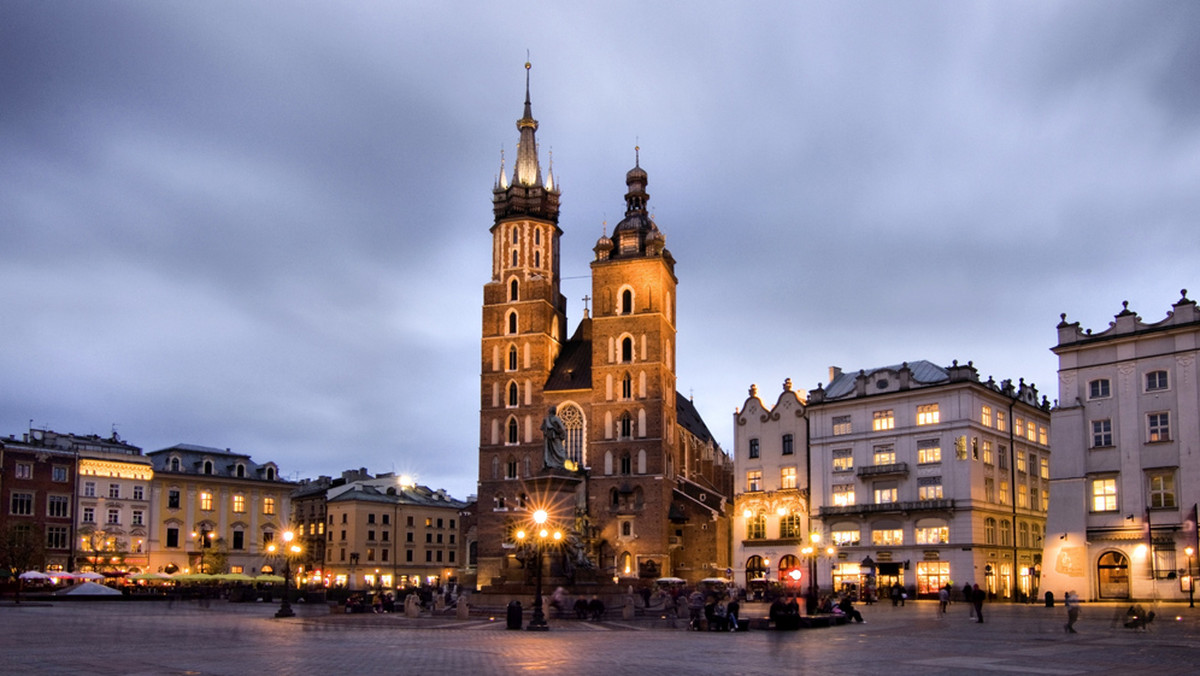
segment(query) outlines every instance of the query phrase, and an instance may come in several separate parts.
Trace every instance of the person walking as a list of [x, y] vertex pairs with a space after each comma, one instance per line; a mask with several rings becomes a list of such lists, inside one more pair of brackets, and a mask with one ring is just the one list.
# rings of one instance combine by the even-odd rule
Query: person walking
[[1064, 604], [1067, 610], [1067, 616], [1068, 620], [1064, 627], [1065, 632], [1070, 633], [1077, 633], [1074, 626], [1080, 614], [1080, 604], [1075, 590], [1069, 590], [1064, 597]]
[[986, 597], [986, 592], [976, 583], [973, 587], [971, 597], [975, 615], [977, 619], [977, 623], [984, 623], [982, 611], [984, 601]]
[[946, 616], [950, 595], [949, 591], [951, 586], [948, 584], [941, 588], [938, 593], [939, 603], [938, 619], [941, 620]]
[[973, 594], [974, 590], [971, 583], [967, 582], [964, 586], [963, 591], [963, 600], [968, 605], [969, 611], [969, 619], [975, 619], [975, 614], [973, 602]]

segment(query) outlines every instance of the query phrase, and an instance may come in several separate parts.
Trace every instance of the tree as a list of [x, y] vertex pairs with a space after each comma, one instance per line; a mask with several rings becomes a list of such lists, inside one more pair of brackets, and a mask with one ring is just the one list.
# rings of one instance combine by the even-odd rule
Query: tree
[[45, 562], [44, 535], [41, 528], [35, 525], [26, 523], [18, 523], [7, 526], [0, 534], [0, 569], [6, 570], [15, 580], [15, 602], [20, 604], [20, 593], [23, 583], [19, 576], [22, 572], [42, 568]]

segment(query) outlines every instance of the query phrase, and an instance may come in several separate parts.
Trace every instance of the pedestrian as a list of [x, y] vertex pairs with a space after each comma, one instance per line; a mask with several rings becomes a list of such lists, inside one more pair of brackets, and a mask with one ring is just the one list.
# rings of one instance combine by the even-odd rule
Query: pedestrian
[[1070, 633], [1077, 633], [1074, 626], [1080, 615], [1080, 607], [1077, 595], [1074, 589], [1066, 592], [1064, 599], [1064, 604], [1067, 610], [1067, 616], [1068, 620], [1064, 627], [1065, 632]]
[[968, 605], [969, 611], [969, 619], [975, 619], [975, 614], [973, 602], [973, 589], [972, 584], [968, 582], [964, 585], [963, 592], [963, 600]]
[[939, 607], [938, 618], [939, 620], [944, 618], [946, 614], [950, 596], [949, 592], [950, 586], [948, 583], [946, 586], [939, 589], [938, 597], [939, 599]]
[[849, 595], [843, 595], [837, 607], [847, 618], [859, 623], [865, 623], [865, 620], [860, 612], [854, 608]]
[[977, 619], [977, 623], [984, 623], [982, 611], [984, 601], [986, 597], [986, 592], [976, 583], [973, 587], [971, 598], [974, 608], [974, 612]]
[[898, 584], [894, 584], [890, 586], [890, 591], [889, 595], [891, 599], [893, 606], [895, 607], [899, 605], [901, 600], [901, 588]]

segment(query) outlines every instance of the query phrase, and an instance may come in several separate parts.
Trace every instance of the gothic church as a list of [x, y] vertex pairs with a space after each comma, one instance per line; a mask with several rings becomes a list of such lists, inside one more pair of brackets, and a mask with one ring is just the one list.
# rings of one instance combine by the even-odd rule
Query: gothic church
[[[626, 583], [639, 578], [675, 576], [690, 580], [723, 575], [729, 561], [728, 507], [732, 498], [732, 461], [718, 446], [690, 401], [676, 392], [676, 266], [664, 237], [647, 210], [647, 174], [638, 161], [626, 175], [625, 216], [612, 233], [597, 240], [591, 265], [593, 314], [587, 311], [569, 338], [565, 300], [560, 291], [559, 193], [551, 169], [542, 174], [529, 95], [529, 67], [526, 63], [526, 93], [515, 165], [510, 179], [503, 166], [493, 191], [492, 270], [484, 289], [481, 350], [480, 470], [478, 491], [477, 580], [481, 588], [519, 581], [524, 572], [514, 534], [528, 524], [535, 509], [546, 509], [554, 523], [568, 533], [578, 552], [570, 577]], [[544, 463], [542, 423], [550, 410], [563, 421], [566, 468]]]

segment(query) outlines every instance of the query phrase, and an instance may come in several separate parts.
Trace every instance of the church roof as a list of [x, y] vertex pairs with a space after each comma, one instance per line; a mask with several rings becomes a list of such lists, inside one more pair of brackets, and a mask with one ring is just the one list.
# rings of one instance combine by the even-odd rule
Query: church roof
[[575, 333], [564, 346], [544, 386], [544, 391], [557, 391], [591, 389], [592, 385], [591, 370], [592, 349], [591, 334], [591, 319], [585, 316], [581, 321]]
[[713, 437], [692, 401], [677, 392], [676, 399], [677, 419], [678, 423], [703, 442], [713, 442]]

